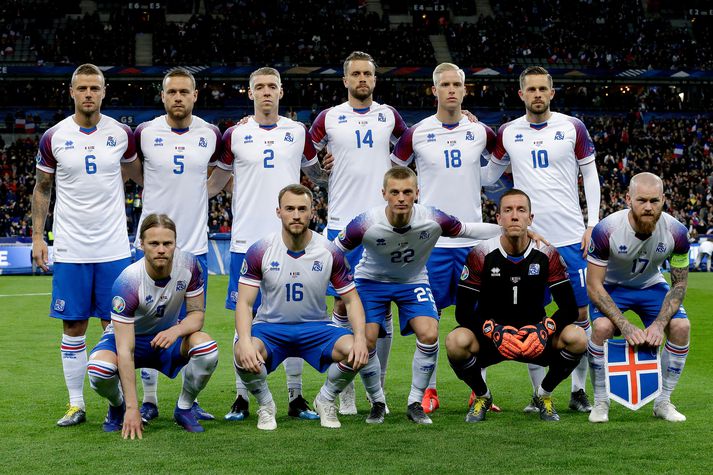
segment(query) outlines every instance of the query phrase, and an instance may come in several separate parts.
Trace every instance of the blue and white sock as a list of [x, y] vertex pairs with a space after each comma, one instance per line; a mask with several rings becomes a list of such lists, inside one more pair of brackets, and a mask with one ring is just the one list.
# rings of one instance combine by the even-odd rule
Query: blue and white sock
[[70, 405], [79, 407], [84, 410], [85, 406], [83, 395], [83, 389], [85, 373], [87, 366], [86, 338], [84, 335], [75, 337], [63, 334], [61, 342], [61, 356], [64, 376], [69, 395]]
[[412, 365], [412, 383], [410, 392], [408, 398], [408, 405], [416, 402], [421, 403], [426, 389], [437, 361], [439, 346], [438, 340], [432, 344], [425, 344], [417, 340]]
[[661, 355], [662, 385], [662, 389], [661, 393], [656, 400], [670, 400], [671, 395], [677, 384], [683, 370], [689, 350], [689, 344], [682, 346], [676, 345], [667, 340]]

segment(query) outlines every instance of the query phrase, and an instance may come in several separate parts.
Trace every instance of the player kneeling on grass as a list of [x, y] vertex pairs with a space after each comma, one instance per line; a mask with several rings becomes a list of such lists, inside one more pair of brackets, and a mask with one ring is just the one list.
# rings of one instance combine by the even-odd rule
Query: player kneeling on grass
[[[312, 212], [312, 194], [306, 187], [294, 184], [281, 189], [278, 198], [277, 217], [282, 221], [282, 232], [271, 234], [253, 244], [247, 251], [241, 271], [236, 309], [236, 328], [238, 339], [234, 346], [235, 366], [242, 380], [259, 403], [257, 429], [272, 430], [276, 428], [276, 407], [266, 381], [267, 376], [287, 357], [301, 357], [321, 373], [327, 371], [328, 377], [313, 404], [320, 417], [321, 425], [330, 428], [340, 428], [335, 398], [353, 379], [357, 371], [369, 363], [376, 375], [379, 368], [377, 359], [370, 359], [366, 343], [364, 310], [343, 253], [332, 243], [308, 228]], [[325, 298], [327, 286], [330, 281], [344, 301], [352, 331], [333, 325], [327, 314]], [[263, 296], [254, 319], [251, 312], [259, 290]]]
[[[448, 335], [446, 343], [449, 361], [457, 376], [473, 390], [476, 396], [466, 417], [467, 422], [483, 421], [492, 402], [492, 396], [481, 374], [481, 369], [505, 360], [513, 360], [549, 367], [549, 371], [532, 397], [542, 420], [551, 421], [560, 420], [550, 396], [557, 385], [571, 374], [586, 351], [587, 339], [584, 330], [574, 324], [579, 313], [564, 262], [554, 247], [548, 246], [538, 249], [526, 233], [533, 219], [529, 197], [522, 191], [514, 189], [503, 194], [498, 207], [497, 222], [503, 227], [502, 235], [479, 244], [468, 254], [457, 293], [456, 319], [460, 326]], [[548, 287], [559, 309], [551, 317], [547, 317], [543, 304]]]
[[[137, 399], [135, 368], [154, 368], [173, 379], [185, 365], [183, 386], [174, 413], [175, 421], [189, 432], [200, 432], [204, 430], [191, 410], [194, 400], [207, 383], [219, 362], [216, 342], [207, 334], [201, 331], [204, 321], [203, 274], [195, 256], [175, 249], [176, 235], [174, 222], [164, 214], [151, 214], [144, 219], [140, 229], [140, 237], [145, 256], [125, 269], [116, 280], [112, 289], [112, 323], [90, 355], [88, 369], [91, 386], [99, 395], [109, 400], [109, 410], [103, 426], [105, 432], [121, 431], [124, 438], [142, 437], [143, 426]], [[178, 324], [178, 315], [185, 300], [187, 316]]]

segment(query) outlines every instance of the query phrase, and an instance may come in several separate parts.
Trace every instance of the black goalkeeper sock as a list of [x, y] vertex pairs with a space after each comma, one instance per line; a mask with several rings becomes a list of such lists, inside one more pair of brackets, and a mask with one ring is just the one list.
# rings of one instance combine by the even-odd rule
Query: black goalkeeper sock
[[482, 377], [480, 366], [476, 364], [476, 357], [472, 357], [466, 360], [455, 362], [449, 359], [449, 362], [457, 377], [462, 380], [475, 392], [476, 396], [483, 396], [489, 391], [486, 384]]
[[584, 354], [585, 353], [575, 354], [570, 352], [565, 349], [563, 349], [554, 356], [549, 366], [549, 370], [542, 381], [541, 385], [542, 389], [548, 392], [553, 392], [556, 387], [574, 371]]

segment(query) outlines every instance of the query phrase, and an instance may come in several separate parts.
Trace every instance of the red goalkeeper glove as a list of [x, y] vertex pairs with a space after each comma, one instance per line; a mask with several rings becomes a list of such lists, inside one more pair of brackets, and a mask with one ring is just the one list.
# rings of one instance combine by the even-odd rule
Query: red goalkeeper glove
[[545, 317], [542, 322], [535, 325], [528, 325], [524, 326], [519, 330], [517, 335], [522, 341], [522, 354], [525, 358], [532, 359], [536, 358], [541, 355], [544, 350], [549, 338], [556, 330], [556, 325], [553, 319]]
[[522, 354], [522, 343], [518, 338], [518, 331], [515, 327], [509, 326], [504, 326], [496, 323], [492, 320], [487, 320], [483, 326], [483, 334], [492, 340], [499, 352], [507, 359], [514, 359], [519, 358]]

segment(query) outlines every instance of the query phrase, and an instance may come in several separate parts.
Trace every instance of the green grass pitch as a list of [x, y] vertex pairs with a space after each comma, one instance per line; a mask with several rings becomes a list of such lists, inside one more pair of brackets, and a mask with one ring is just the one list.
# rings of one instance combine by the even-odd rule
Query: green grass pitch
[[[442, 351], [438, 370], [441, 407], [433, 416], [433, 426], [419, 427], [405, 420], [406, 398], [409, 390], [414, 337], [395, 336], [386, 387], [390, 414], [382, 426], [368, 426], [364, 421], [368, 408], [360, 381], [357, 385], [359, 416], [341, 416], [342, 430], [322, 429], [317, 421], [301, 421], [288, 419], [284, 373], [279, 370], [268, 379], [278, 407], [278, 430], [269, 434], [257, 430], [254, 399], [250, 420], [232, 424], [221, 419], [234, 399], [234, 375], [232, 365], [233, 316], [223, 308], [227, 277], [211, 276], [205, 329], [218, 341], [221, 353], [219, 367], [200, 398], [201, 404], [221, 420], [205, 423], [205, 434], [187, 434], [172, 422], [172, 411], [179, 391], [180, 377], [173, 381], [161, 376], [159, 387], [160, 417], [147, 428], [143, 441], [124, 441], [119, 434], [104, 434], [100, 428], [107, 406], [85, 383], [88, 423], [72, 428], [57, 428], [54, 423], [64, 412], [67, 397], [59, 358], [60, 322], [47, 317], [51, 278], [0, 276], [0, 446], [2, 450], [1, 473], [263, 473], [547, 473], [710, 473], [713, 466], [711, 361], [713, 357], [713, 324], [711, 316], [713, 274], [691, 274], [685, 304], [692, 323], [691, 353], [672, 402], [689, 418], [686, 423], [674, 424], [653, 418], [651, 403], [635, 413], [613, 403], [608, 424], [590, 425], [586, 415], [568, 411], [569, 380], [557, 389], [554, 398], [562, 419], [559, 423], [542, 423], [536, 416], [521, 413], [532, 393], [525, 365], [507, 362], [488, 369], [488, 381], [496, 401], [504, 410], [499, 414], [490, 414], [484, 423], [470, 425], [463, 422], [469, 390], [453, 374]], [[307, 366], [304, 377], [304, 394], [311, 402], [324, 377]], [[441, 322], [441, 344], [455, 324], [451, 307]], [[89, 349], [99, 340], [99, 323], [92, 321], [87, 341]]]

